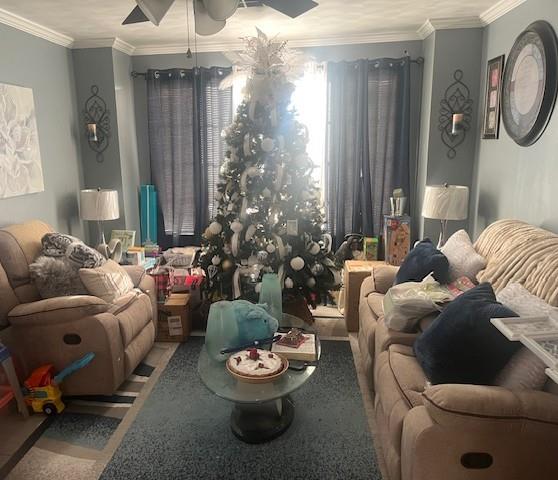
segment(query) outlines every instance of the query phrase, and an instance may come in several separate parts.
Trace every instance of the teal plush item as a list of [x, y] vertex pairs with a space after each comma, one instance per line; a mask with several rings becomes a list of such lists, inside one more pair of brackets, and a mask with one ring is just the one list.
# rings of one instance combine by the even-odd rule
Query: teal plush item
[[276, 319], [279, 321], [282, 319], [282, 290], [278, 275], [274, 273], [268, 273], [263, 275], [261, 289], [259, 297], [259, 304], [264, 304], [268, 306], [269, 313]]
[[253, 304], [244, 300], [236, 300], [234, 301], [220, 301], [211, 305], [206, 332], [205, 343], [208, 354], [211, 358], [217, 361], [225, 361], [230, 355], [220, 353], [222, 349], [234, 348], [258, 340], [273, 337], [279, 326], [279, 321], [268, 313], [266, 306]]

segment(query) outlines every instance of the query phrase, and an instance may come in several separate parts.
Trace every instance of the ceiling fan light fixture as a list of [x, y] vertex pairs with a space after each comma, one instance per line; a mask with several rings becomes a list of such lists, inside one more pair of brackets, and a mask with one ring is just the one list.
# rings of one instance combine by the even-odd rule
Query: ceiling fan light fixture
[[159, 26], [159, 24], [174, 2], [174, 0], [136, 0], [137, 6], [132, 11], [128, 17], [124, 20], [123, 25], [151, 21], [154, 25]]
[[218, 21], [213, 19], [209, 15], [206, 9], [202, 0], [194, 0], [194, 8], [195, 30], [196, 33], [203, 36], [207, 36], [215, 34], [222, 30], [226, 24], [226, 20]]
[[234, 14], [238, 7], [239, 0], [202, 0], [205, 8], [209, 16], [214, 20], [221, 21], [225, 20]]

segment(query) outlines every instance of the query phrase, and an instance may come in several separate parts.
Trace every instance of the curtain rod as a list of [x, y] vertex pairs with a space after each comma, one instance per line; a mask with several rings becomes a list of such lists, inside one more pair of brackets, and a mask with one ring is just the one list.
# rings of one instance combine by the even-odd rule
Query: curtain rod
[[[130, 73], [133, 78], [144, 77], [145, 80], [147, 77], [147, 72], [139, 72], [134, 70]], [[410, 58], [409, 59], [410, 62], [418, 65], [422, 65], [424, 62], [424, 57], [420, 56], [415, 59], [411, 59], [407, 54], [406, 56]]]

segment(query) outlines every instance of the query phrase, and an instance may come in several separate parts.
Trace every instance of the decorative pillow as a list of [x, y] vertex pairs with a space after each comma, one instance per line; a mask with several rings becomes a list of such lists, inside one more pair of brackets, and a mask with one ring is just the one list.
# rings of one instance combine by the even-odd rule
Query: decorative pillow
[[[511, 359], [495, 380], [495, 385], [517, 390], [542, 390], [547, 380], [545, 372], [546, 365], [526, 347], [522, 347]], [[514, 311], [520, 316], [550, 316], [558, 319], [558, 308], [551, 306], [540, 298], [532, 294], [522, 285], [518, 283], [511, 283], [498, 292], [497, 299], [507, 307]]]
[[99, 252], [91, 247], [88, 246], [81, 242], [72, 242], [67, 248], [65, 255], [68, 260], [78, 268], [94, 268], [102, 266], [106, 261], [105, 257]]
[[433, 384], [448, 383], [459, 383], [489, 385], [521, 345], [517, 342], [509, 342], [490, 322], [490, 318], [512, 317], [517, 315], [511, 310], [497, 302], [491, 285], [486, 282], [460, 295], [451, 302], [430, 326], [419, 336], [414, 345], [415, 354], [427, 377]]
[[443, 253], [435, 248], [430, 239], [425, 239], [417, 244], [409, 253], [405, 258], [397, 273], [394, 285], [411, 281], [420, 282], [431, 273], [436, 281], [443, 285], [449, 283], [449, 265], [448, 260]]
[[487, 266], [486, 259], [476, 252], [467, 232], [463, 229], [454, 233], [447, 241], [445, 245], [441, 248], [441, 252], [446, 256], [449, 262], [449, 271], [450, 281], [454, 281], [459, 278], [464, 276], [474, 280], [479, 272]]
[[545, 372], [546, 366], [538, 357], [527, 348], [522, 346], [511, 358], [510, 360], [497, 376], [493, 385], [504, 387], [513, 390], [542, 390], [547, 380], [547, 377]]
[[522, 285], [518, 283], [511, 283], [497, 293], [497, 300], [515, 312], [521, 317], [530, 316], [550, 316], [558, 319], [558, 308], [550, 305], [540, 298], [532, 294]]
[[42, 246], [42, 253], [47, 256], [54, 257], [60, 257], [64, 256], [69, 245], [76, 242], [83, 243], [77, 238], [69, 235], [56, 232], [52, 232], [44, 235], [41, 240]]
[[108, 260], [100, 267], [90, 269], [86, 268], [80, 268], [79, 273], [81, 280], [90, 294], [104, 300], [108, 303], [113, 303], [117, 299], [131, 291], [134, 287], [131, 279], [124, 269], [117, 263], [112, 260]]
[[40, 295], [43, 299], [63, 296], [87, 294], [87, 291], [80, 279], [79, 272], [65, 257], [59, 258], [44, 256], [39, 256], [29, 267], [30, 275], [34, 282], [38, 290]]

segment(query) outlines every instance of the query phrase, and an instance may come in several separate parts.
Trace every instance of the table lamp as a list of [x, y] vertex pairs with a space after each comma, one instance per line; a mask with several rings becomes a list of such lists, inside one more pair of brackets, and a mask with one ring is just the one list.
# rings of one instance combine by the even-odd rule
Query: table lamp
[[422, 211], [422, 217], [427, 218], [440, 220], [441, 229], [437, 248], [441, 248], [446, 243], [447, 225], [448, 220], [463, 220], [467, 218], [468, 208], [469, 190], [467, 186], [445, 184], [441, 185], [426, 186]]
[[103, 253], [106, 249], [106, 242], [102, 222], [108, 220], [114, 220], [119, 218], [119, 211], [118, 192], [114, 190], [99, 189], [86, 189], [80, 191], [80, 218], [84, 220], [93, 221], [97, 221], [98, 225], [98, 245], [96, 248]]

